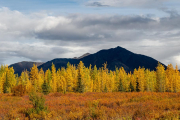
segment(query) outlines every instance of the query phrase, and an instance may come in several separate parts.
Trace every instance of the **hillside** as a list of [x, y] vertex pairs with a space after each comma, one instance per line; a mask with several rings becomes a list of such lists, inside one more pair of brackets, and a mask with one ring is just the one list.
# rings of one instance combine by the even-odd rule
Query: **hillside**
[[43, 68], [43, 70], [48, 70], [46, 69], [51, 68], [52, 63], [55, 64], [56, 68], [66, 67], [67, 63], [69, 62], [72, 64], [77, 64], [81, 61], [83, 61], [84, 65], [87, 67], [91, 64], [92, 66], [96, 65], [99, 69], [100, 66], [101, 68], [103, 64], [107, 62], [108, 65], [107, 66], [109, 70], [115, 70], [115, 67], [119, 67], [117, 68], [123, 67], [128, 72], [132, 71], [136, 68], [141, 67], [147, 68], [154, 71], [158, 63], [158, 61], [150, 57], [144, 55], [138, 54], [136, 54], [123, 48], [118, 46], [118, 47], [105, 50], [102, 50], [94, 54], [89, 54], [89, 55], [79, 59], [58, 58], [57, 58], [43, 64], [38, 67], [39, 68]]
[[34, 63], [35, 64], [38, 66], [42, 65], [44, 63], [42, 62], [33, 62], [23, 61], [21, 62], [15, 63], [9, 66], [9, 67], [13, 67], [16, 74], [21, 75], [21, 72], [27, 69], [27, 71], [30, 71], [30, 68], [32, 68]]

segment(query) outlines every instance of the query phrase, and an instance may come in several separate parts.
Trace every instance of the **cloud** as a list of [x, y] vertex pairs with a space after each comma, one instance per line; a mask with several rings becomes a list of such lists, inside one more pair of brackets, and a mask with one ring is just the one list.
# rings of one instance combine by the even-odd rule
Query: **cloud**
[[154, 58], [167, 64], [171, 62], [174, 64], [177, 62], [180, 66], [179, 58], [180, 50], [179, 45], [180, 47], [180, 23], [179, 25], [180, 17], [178, 12], [173, 11], [169, 11], [169, 9], [163, 9], [170, 15], [165, 17], [158, 17], [151, 15], [110, 15], [90, 14], [86, 15], [82, 14], [73, 14], [65, 16], [61, 15], [57, 16], [49, 15], [46, 13], [35, 13], [25, 14], [18, 11], [13, 11], [7, 8], [0, 8], [0, 16], [4, 16], [0, 18], [0, 63], [10, 62], [10, 58], [13, 64], [13, 58], [17, 57], [20, 59], [26, 59], [36, 61], [45, 61], [50, 60], [56, 58], [62, 58], [66, 57], [71, 58], [80, 56], [87, 52], [94, 53], [101, 49], [107, 49], [112, 47], [121, 46], [133, 52], [142, 54], [150, 56]]
[[105, 6], [118, 7], [135, 7], [139, 8], [137, 7], [144, 8], [158, 8], [163, 6], [163, 2], [164, 3], [167, 1], [171, 1], [169, 0], [95, 0], [97, 1], [93, 0], [89, 0], [87, 4], [90, 6], [101, 7]]
[[104, 5], [100, 2], [90, 2], [85, 5], [89, 6], [100, 7], [104, 7], [109, 5]]
[[173, 9], [169, 9], [165, 7], [166, 8], [161, 8], [159, 9], [166, 13], [170, 15], [171, 17], [175, 17], [180, 16], [177, 10]]

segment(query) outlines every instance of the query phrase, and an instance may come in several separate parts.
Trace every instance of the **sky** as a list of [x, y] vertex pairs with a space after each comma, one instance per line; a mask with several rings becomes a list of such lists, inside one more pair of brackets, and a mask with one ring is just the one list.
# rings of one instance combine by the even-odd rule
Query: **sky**
[[180, 0], [104, 0], [0, 0], [0, 64], [10, 64], [23, 61], [34, 61], [45, 62], [57, 58], [71, 58], [80, 56], [87, 52], [92, 54], [102, 49], [107, 49], [119, 46], [138, 54], [141, 54], [152, 57], [157, 60], [167, 65], [171, 63], [175, 66], [176, 64], [180, 66]]

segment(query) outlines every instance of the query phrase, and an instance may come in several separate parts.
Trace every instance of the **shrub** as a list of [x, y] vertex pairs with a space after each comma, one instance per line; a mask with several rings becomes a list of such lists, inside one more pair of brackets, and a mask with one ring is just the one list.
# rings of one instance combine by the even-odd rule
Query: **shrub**
[[34, 92], [31, 92], [29, 95], [29, 101], [30, 99], [32, 106], [33, 104], [33, 108], [29, 109], [25, 111], [26, 115], [31, 118], [39, 118], [37, 119], [41, 118], [43, 118], [41, 119], [45, 118], [46, 115], [48, 111], [47, 112], [47, 107], [45, 105], [45, 99], [43, 95], [41, 95], [41, 96]]
[[12, 90], [13, 95], [16, 96], [24, 96], [26, 93], [26, 86], [25, 86], [21, 84], [22, 85], [15, 86]]

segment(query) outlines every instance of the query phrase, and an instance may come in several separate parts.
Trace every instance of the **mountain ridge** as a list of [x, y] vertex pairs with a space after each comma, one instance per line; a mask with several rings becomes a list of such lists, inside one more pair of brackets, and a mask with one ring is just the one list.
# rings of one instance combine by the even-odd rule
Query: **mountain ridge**
[[33, 66], [33, 64], [37, 64], [35, 65], [39, 66], [45, 62], [37, 62], [25, 61], [21, 61], [23, 62], [18, 62], [10, 65], [9, 67], [13, 67], [16, 74], [21, 75], [21, 72], [25, 70], [30, 71], [30, 70]]
[[[158, 61], [151, 57], [139, 54], [134, 53], [126, 49], [119, 46], [115, 48], [105, 49], [101, 50], [93, 54], [91, 54], [80, 59], [66, 58], [56, 58], [41, 65], [37, 68], [43, 68], [43, 70], [46, 70], [51, 68], [52, 63], [55, 64], [56, 68], [66, 67], [67, 63], [69, 62], [69, 63], [77, 65], [81, 60], [87, 68], [90, 64], [93, 66], [97, 65], [97, 68], [99, 68], [103, 66], [103, 64], [107, 62], [107, 68], [110, 70], [115, 70], [115, 67], [119, 67], [117, 68], [123, 67], [128, 72], [133, 71], [135, 68], [138, 69], [140, 65], [140, 67], [143, 67], [147, 69], [154, 70], [156, 69], [158, 62]], [[166, 65], [163, 64], [165, 67], [166, 69]]]

